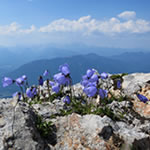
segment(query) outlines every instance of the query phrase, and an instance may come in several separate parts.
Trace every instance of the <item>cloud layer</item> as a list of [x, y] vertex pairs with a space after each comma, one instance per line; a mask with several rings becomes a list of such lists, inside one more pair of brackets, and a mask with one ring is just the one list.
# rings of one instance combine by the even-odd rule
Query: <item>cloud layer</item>
[[[142, 19], [134, 19], [134, 20], [131, 18], [135, 18], [136, 14], [134, 11], [126, 11], [118, 15], [118, 18], [114, 17], [107, 20], [98, 20], [94, 19], [90, 16], [86, 16], [82, 17], [77, 20], [73, 20], [61, 19], [51, 22], [50, 24], [40, 28], [39, 31], [40, 32], [48, 32], [46, 33], [55, 32], [80, 32], [86, 34], [84, 35], [95, 33], [103, 33], [109, 35], [109, 34], [111, 35], [117, 33], [126, 33], [124, 32], [131, 33], [142, 33], [149, 32], [150, 30], [150, 22]], [[121, 18], [127, 19], [126, 21], [122, 21], [118, 19]]]
[[[0, 26], [0, 35], [9, 34], [29, 34], [36, 31], [37, 32], [47, 33], [56, 32], [79, 32], [85, 35], [87, 35], [98, 32], [99, 33], [109, 34], [122, 33], [126, 32], [129, 33], [141, 33], [150, 32], [150, 21], [147, 21], [143, 19], [135, 19], [136, 15], [137, 14], [133, 11], [126, 11], [119, 14], [118, 17], [113, 17], [107, 20], [99, 20], [95, 19], [90, 16], [84, 16], [76, 20], [70, 20], [62, 18], [62, 19], [57, 20], [53, 21], [49, 24], [41, 27], [38, 29], [33, 25], [28, 29], [24, 29], [20, 27], [22, 26], [15, 22], [11, 23], [10, 25]], [[120, 20], [120, 18], [126, 19], [128, 19], [124, 21]]]
[[[45, 40], [47, 39], [50, 41], [59, 41], [63, 39], [64, 41], [71, 37], [72, 39], [77, 37], [78, 36], [83, 39], [89, 37], [89, 39], [92, 39], [94, 35], [95, 36], [98, 37], [104, 35], [102, 36], [112, 37], [116, 37], [130, 34], [131, 35], [137, 35], [146, 34], [150, 32], [150, 21], [149, 21], [139, 18], [136, 17], [136, 12], [132, 11], [124, 11], [116, 16], [105, 20], [101, 20], [95, 19], [90, 16], [86, 16], [80, 17], [81, 18], [75, 20], [71, 20], [63, 18], [50, 22], [48, 25], [42, 26], [38, 28], [34, 25], [32, 25], [28, 28], [24, 28], [19, 24], [15, 22], [12, 23], [8, 25], [0, 25], [0, 37], [3, 36], [7, 37], [8, 36], [32, 38], [35, 37], [35, 40], [38, 37]], [[61, 38], [58, 36], [62, 36]], [[0, 44], [2, 43], [0, 40]]]

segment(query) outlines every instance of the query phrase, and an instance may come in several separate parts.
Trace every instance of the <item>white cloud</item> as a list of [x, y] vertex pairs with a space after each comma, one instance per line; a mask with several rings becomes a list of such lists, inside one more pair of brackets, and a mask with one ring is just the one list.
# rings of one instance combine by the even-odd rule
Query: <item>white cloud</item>
[[3, 35], [13, 33], [17, 31], [20, 27], [20, 25], [15, 22], [11, 23], [10, 25], [0, 26], [0, 35], [3, 34], [1, 35], [5, 34]]
[[[130, 19], [125, 21], [119, 20], [120, 19], [114, 17], [107, 20], [97, 20], [90, 17], [92, 16], [85, 16], [78, 19], [79, 20], [74, 20], [62, 19], [56, 20], [45, 26], [41, 27], [40, 26], [39, 32], [44, 32], [48, 33], [55, 32], [79, 32], [83, 35], [89, 35], [93, 33], [101, 33], [109, 35], [113, 35], [117, 33], [126, 33], [124, 32], [131, 33], [142, 33], [149, 32], [150, 30], [150, 22], [142, 19]], [[128, 18], [134, 15], [134, 12], [124, 12], [120, 14], [123, 17], [126, 13], [126, 18], [128, 15]]]
[[136, 17], [136, 12], [132, 11], [125, 11], [121, 13], [117, 16], [120, 18], [127, 19], [132, 19]]
[[19, 33], [21, 33], [29, 34], [35, 31], [36, 29], [37, 28], [33, 25], [28, 29], [21, 29], [20, 28]]
[[[82, 42], [89, 44], [90, 43], [94, 44], [92, 43], [102, 44], [108, 42], [110, 43], [115, 41], [115, 46], [117, 42], [118, 44], [118, 38], [120, 42], [120, 36], [123, 40], [121, 41], [124, 41], [123, 37], [125, 37], [127, 42], [129, 42], [128, 38], [133, 36], [135, 40], [135, 37], [142, 38], [142, 35], [144, 35], [148, 33], [150, 36], [150, 21], [135, 17], [136, 13], [130, 11], [128, 14], [126, 10], [125, 12], [113, 17], [106, 20], [102, 20], [93, 18], [90, 16], [83, 16], [77, 19], [72, 20], [63, 18], [50, 22], [48, 25], [42, 26], [38, 28], [34, 25], [32, 25], [29, 27], [25, 28], [21, 25], [15, 22], [10, 23], [12, 24], [6, 25], [0, 25], [0, 42], [1, 46], [4, 42], [6, 46], [8, 42], [12, 44], [10, 45], [15, 45], [15, 43], [28, 44], [28, 43], [33, 44], [57, 43], [59, 44], [75, 42], [79, 43]], [[128, 15], [128, 20], [123, 20], [122, 18], [126, 16], [127, 17]], [[117, 39], [116, 41], [114, 40]]]
[[[74, 20], [64, 19], [64, 18], [52, 21], [50, 24], [37, 28], [33, 25], [28, 28], [21, 28], [23, 27], [19, 24], [15, 22], [12, 23], [8, 25], [0, 25], [0, 35], [19, 35], [30, 34], [34, 32], [41, 33], [66, 33], [66, 34], [71, 33], [77, 33], [82, 35], [83, 36], [89, 36], [92, 34], [101, 34], [112, 35], [124, 33], [143, 33], [150, 32], [150, 21], [147, 21], [143, 19], [138, 19], [120, 20], [119, 18], [113, 17], [107, 20], [101, 20], [95, 19], [90, 16], [83, 16], [78, 19]], [[130, 11], [126, 11], [122, 13], [117, 16], [126, 17], [132, 16], [136, 13], [134, 12]]]
[[0, 35], [15, 35], [13, 36], [20, 34], [29, 34], [35, 31], [36, 29], [36, 28], [33, 24], [29, 29], [25, 29], [21, 28], [21, 25], [15, 22], [14, 22], [9, 25], [2, 25], [4, 26], [0, 25]]
[[80, 32], [78, 31], [82, 32], [86, 29], [88, 29], [88, 27], [91, 23], [93, 21], [90, 16], [85, 16], [78, 19], [79, 20], [74, 20], [62, 19], [56, 20], [52, 22], [48, 25], [40, 28], [39, 31], [42, 32], [56, 32], [54, 31], [59, 32], [59, 31], [62, 32], [77, 32], [75, 31]]

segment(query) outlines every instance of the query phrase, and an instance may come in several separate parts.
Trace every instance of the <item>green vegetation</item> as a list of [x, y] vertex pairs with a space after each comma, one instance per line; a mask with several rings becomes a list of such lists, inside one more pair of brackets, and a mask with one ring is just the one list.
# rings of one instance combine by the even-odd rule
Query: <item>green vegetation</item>
[[40, 134], [43, 138], [46, 138], [50, 136], [52, 132], [52, 122], [51, 121], [47, 122], [43, 120], [41, 116], [37, 115], [36, 126], [36, 127]]
[[111, 78], [112, 80], [119, 79], [120, 79], [124, 76], [129, 74], [127, 73], [123, 73], [121, 74], [117, 74], [111, 75], [110, 79]]

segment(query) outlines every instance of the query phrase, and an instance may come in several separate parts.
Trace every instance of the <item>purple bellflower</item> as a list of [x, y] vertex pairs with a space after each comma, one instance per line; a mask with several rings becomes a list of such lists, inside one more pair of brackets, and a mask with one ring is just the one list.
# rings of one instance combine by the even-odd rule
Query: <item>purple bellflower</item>
[[88, 83], [85, 87], [95, 86], [96, 88], [97, 84], [96, 82], [88, 82]]
[[97, 88], [94, 86], [87, 86], [89, 87], [85, 87], [84, 90], [83, 90], [88, 97], [94, 97], [97, 92]]
[[103, 79], [107, 79], [108, 78], [108, 74], [104, 72], [100, 74], [102, 80]]
[[34, 87], [32, 87], [28, 89], [27, 88], [26, 93], [27, 97], [32, 98], [37, 94], [36, 88]]
[[89, 78], [96, 72], [92, 69], [88, 69], [86, 73], [87, 77]]
[[70, 104], [71, 100], [70, 100], [69, 96], [66, 96], [63, 100], [64, 103]]
[[15, 80], [15, 81], [18, 86], [19, 86], [23, 85], [25, 80], [24, 79], [23, 77], [20, 77]]
[[90, 78], [89, 81], [92, 82], [98, 82], [98, 75], [97, 74], [93, 74]]
[[117, 80], [117, 88], [120, 89], [121, 87], [121, 80]]
[[49, 81], [49, 85], [52, 86], [56, 85], [55, 84], [55, 82], [51, 81]]
[[81, 80], [81, 85], [85, 87], [88, 85], [89, 81], [87, 80], [83, 80], [82, 82]]
[[103, 99], [107, 97], [108, 95], [108, 91], [100, 88], [99, 91], [100, 98]]
[[27, 80], [27, 76], [25, 75], [24, 75], [21, 77], [25, 80]]
[[145, 104], [148, 100], [149, 102], [148, 98], [143, 95], [140, 94], [136, 94], [140, 101], [144, 102]]
[[25, 75], [23, 75], [22, 78], [24, 80], [25, 84], [25, 88], [26, 88], [30, 85], [28, 85], [27, 76]]
[[34, 86], [32, 89], [32, 93], [35, 95], [33, 96], [37, 95], [37, 90]]
[[62, 74], [66, 76], [70, 74], [69, 65], [68, 64], [64, 64], [64, 65], [59, 66], [59, 70]]
[[12, 84], [13, 84], [14, 81], [10, 78], [8, 77], [4, 77], [2, 81], [3, 87], [6, 87]]
[[54, 77], [55, 82], [57, 82], [61, 85], [65, 85], [66, 84], [66, 80], [65, 76], [61, 73], [57, 73], [59, 74], [55, 74]]
[[44, 83], [43, 78], [41, 75], [38, 80], [39, 84], [39, 85], [43, 86], [43, 81]]
[[60, 91], [60, 87], [58, 83], [56, 83], [56, 84], [52, 86], [52, 91], [56, 93], [56, 94]]
[[13, 97], [13, 98], [17, 96], [19, 101], [20, 99], [21, 101], [21, 93], [20, 92], [16, 92], [12, 95]]
[[48, 76], [49, 74], [48, 70], [45, 70], [43, 74], [43, 76]]
[[82, 80], [88, 80], [88, 79], [87, 75], [83, 75], [82, 78]]

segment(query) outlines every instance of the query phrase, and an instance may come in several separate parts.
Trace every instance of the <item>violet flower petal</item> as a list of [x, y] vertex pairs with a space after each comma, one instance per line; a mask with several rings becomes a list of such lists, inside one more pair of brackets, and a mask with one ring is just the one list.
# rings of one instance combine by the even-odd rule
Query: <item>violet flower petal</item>
[[103, 79], [107, 79], [108, 78], [108, 74], [104, 72], [100, 74], [102, 80]]
[[12, 84], [13, 82], [13, 80], [12, 79], [8, 77], [4, 77], [2, 81], [3, 87], [6, 87]]

